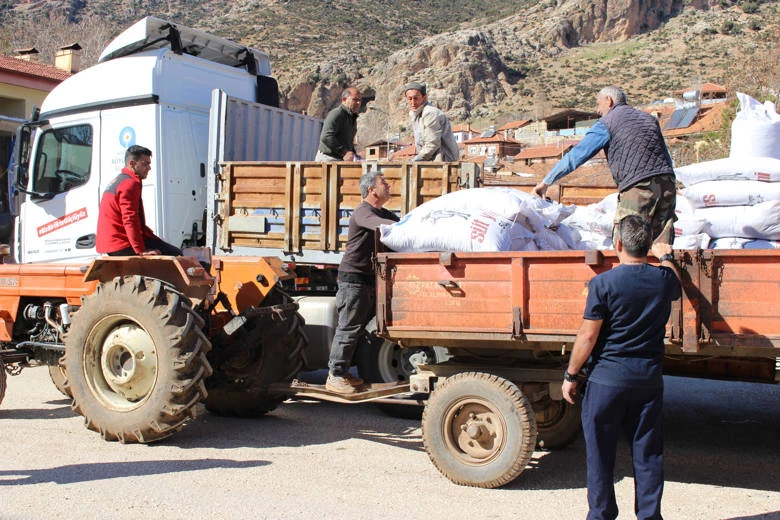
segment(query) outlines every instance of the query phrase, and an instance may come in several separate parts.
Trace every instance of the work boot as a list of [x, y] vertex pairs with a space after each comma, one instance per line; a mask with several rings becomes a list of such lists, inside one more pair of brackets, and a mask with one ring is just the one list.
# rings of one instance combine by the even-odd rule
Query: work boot
[[356, 393], [360, 390], [364, 383], [362, 379], [356, 377], [349, 373], [344, 374], [343, 376], [335, 375], [329, 373], [325, 386], [327, 390], [342, 394], [352, 394]]

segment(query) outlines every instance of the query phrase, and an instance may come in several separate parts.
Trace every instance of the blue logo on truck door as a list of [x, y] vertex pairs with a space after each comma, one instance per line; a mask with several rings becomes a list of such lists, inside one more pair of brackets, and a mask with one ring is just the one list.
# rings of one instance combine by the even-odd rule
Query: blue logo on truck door
[[136, 137], [135, 132], [133, 128], [128, 126], [123, 128], [120, 132], [119, 139], [121, 145], [125, 148], [135, 145], [135, 141]]

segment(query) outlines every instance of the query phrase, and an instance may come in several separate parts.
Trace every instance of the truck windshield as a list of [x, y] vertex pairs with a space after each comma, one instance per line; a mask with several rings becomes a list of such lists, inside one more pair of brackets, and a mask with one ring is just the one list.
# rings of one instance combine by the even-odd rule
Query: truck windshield
[[37, 149], [34, 173], [31, 190], [37, 193], [61, 193], [86, 183], [89, 179], [92, 159], [93, 128], [89, 125], [77, 125], [69, 127], [46, 130], [39, 140]]

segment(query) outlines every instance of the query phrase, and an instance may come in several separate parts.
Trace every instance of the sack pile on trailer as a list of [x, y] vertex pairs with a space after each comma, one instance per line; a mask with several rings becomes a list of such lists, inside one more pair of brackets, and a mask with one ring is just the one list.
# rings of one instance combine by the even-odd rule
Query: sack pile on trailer
[[[705, 247], [717, 249], [733, 249], [780, 248], [780, 116], [772, 102], [760, 103], [751, 97], [737, 92], [740, 108], [733, 122], [730, 154], [728, 158], [692, 164], [675, 169], [677, 180], [685, 186], [678, 197], [675, 248], [682, 249]], [[713, 239], [703, 246], [705, 236]]]

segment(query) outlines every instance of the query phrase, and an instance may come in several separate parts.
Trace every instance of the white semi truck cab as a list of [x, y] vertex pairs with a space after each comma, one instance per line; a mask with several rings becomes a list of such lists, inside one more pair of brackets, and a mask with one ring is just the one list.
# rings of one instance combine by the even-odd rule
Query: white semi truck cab
[[[253, 115], [243, 127], [245, 147], [262, 150], [265, 155], [250, 157], [254, 160], [310, 160], [316, 152], [321, 123], [319, 119], [278, 109], [278, 90], [267, 54], [226, 39], [149, 16], [124, 31], [105, 48], [96, 65], [74, 75], [53, 89], [29, 123], [20, 127], [16, 140], [14, 244], [12, 254], [17, 263], [84, 261], [96, 256], [95, 243], [99, 203], [103, 189], [122, 170], [126, 148], [136, 144], [152, 149], [153, 166], [142, 191], [148, 226], [167, 241], [177, 245], [202, 245], [205, 231], [209, 171], [214, 172], [218, 165], [209, 163], [209, 151], [213, 152], [212, 162], [219, 160], [219, 143], [210, 142], [210, 124], [216, 129], [220, 122], [210, 120], [210, 113], [226, 118], [226, 105], [215, 107], [212, 101], [231, 97], [262, 105], [264, 116]], [[284, 139], [282, 144], [272, 147], [258, 145]], [[298, 135], [289, 134], [289, 128], [297, 129]]]

